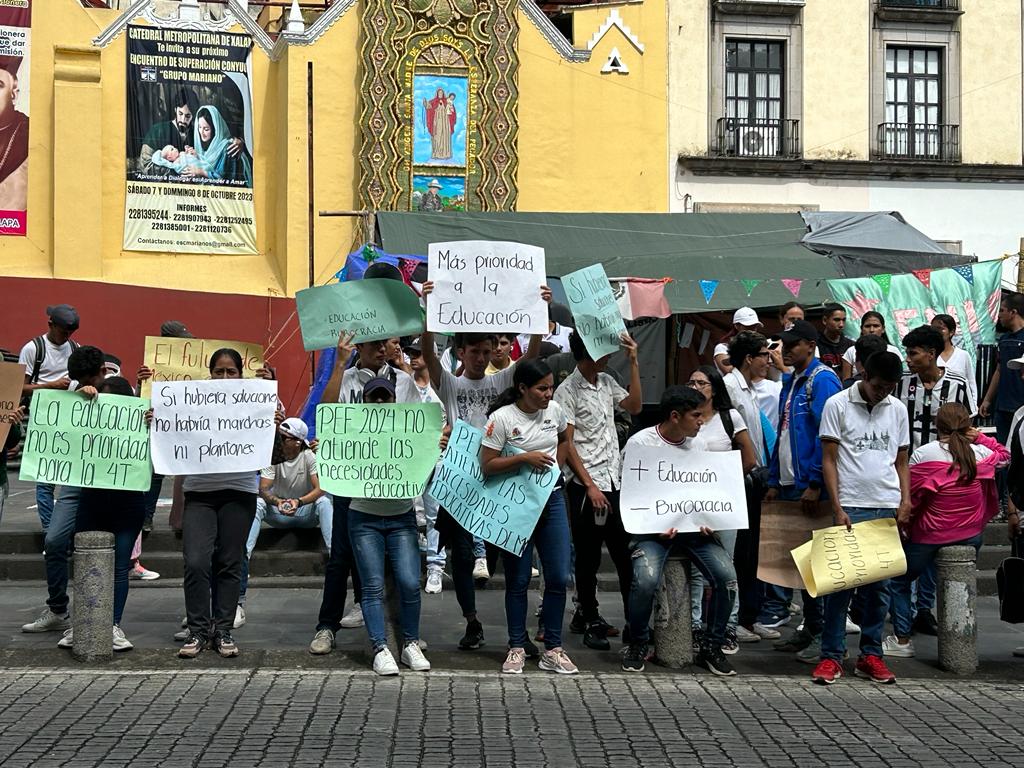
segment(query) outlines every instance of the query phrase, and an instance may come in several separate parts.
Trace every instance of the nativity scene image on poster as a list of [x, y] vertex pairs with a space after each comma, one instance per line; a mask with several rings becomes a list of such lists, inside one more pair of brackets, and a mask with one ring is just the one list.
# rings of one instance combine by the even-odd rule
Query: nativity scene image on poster
[[414, 122], [414, 132], [413, 161], [415, 165], [447, 165], [461, 167], [466, 165], [467, 132], [468, 82], [466, 77], [418, 75], [414, 77], [414, 103], [417, 107]]
[[0, 235], [26, 235], [29, 138], [29, 108], [31, 12], [29, 0], [6, 0], [0, 6]]
[[128, 64], [126, 176], [128, 181], [124, 244], [125, 250], [225, 253], [256, 253], [254, 210], [252, 198], [253, 177], [252, 102], [249, 70], [252, 41], [248, 35], [138, 26], [128, 26]]

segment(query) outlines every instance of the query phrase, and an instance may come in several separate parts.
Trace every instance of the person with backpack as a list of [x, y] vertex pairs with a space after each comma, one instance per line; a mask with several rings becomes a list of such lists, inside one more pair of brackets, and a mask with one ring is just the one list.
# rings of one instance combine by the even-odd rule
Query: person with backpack
[[[80, 346], [70, 338], [79, 329], [80, 319], [76, 310], [66, 303], [47, 307], [48, 328], [47, 332], [28, 341], [22, 348], [18, 359], [25, 367], [25, 383], [23, 387], [22, 404], [28, 408], [34, 391], [38, 389], [54, 389], [67, 390], [71, 381], [68, 375], [68, 361], [72, 352]], [[47, 532], [53, 512], [55, 485], [46, 483], [37, 483], [36, 489], [37, 509], [43, 532]]]
[[[783, 345], [783, 360], [793, 371], [784, 375], [780, 401], [779, 435], [770, 463], [767, 501], [800, 501], [807, 512], [815, 512], [820, 501], [828, 497], [823, 493], [822, 448], [818, 433], [826, 401], [841, 390], [841, 381], [834, 371], [815, 354], [818, 337], [818, 330], [808, 321], [796, 321], [791, 328], [780, 335]], [[775, 643], [776, 650], [796, 652], [798, 661], [817, 664], [821, 651], [822, 614], [821, 603], [804, 590], [803, 595], [804, 627], [789, 638]], [[772, 605], [766, 601], [763, 611], [784, 616], [788, 614], [788, 606]]]

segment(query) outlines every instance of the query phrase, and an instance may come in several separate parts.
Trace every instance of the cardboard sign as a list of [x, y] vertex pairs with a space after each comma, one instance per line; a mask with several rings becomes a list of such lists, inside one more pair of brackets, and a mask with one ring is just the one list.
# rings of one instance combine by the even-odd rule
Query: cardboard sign
[[855, 523], [849, 532], [844, 525], [815, 530], [812, 540], [793, 550], [792, 557], [802, 577], [805, 589], [814, 597], [854, 589], [860, 586], [903, 575], [907, 570], [906, 559], [895, 519], [889, 518]]
[[546, 278], [544, 249], [524, 244], [496, 241], [460, 241], [430, 244], [428, 250], [428, 277], [435, 285], [427, 303], [427, 331], [448, 333], [460, 331], [481, 332], [485, 331], [542, 334], [548, 333], [548, 307], [539, 294]]
[[296, 295], [296, 304], [305, 350], [311, 351], [335, 347], [341, 333], [355, 333], [354, 343], [420, 334], [424, 329], [423, 316], [417, 295], [404, 283], [387, 279], [369, 279], [343, 282], [300, 290]]
[[575, 328], [582, 338], [589, 353], [594, 360], [619, 351], [621, 346], [620, 337], [626, 330], [616, 297], [602, 265], [596, 264], [562, 277], [562, 284], [576, 324]]
[[264, 366], [264, 351], [262, 345], [245, 342], [220, 340], [146, 336], [143, 364], [154, 371], [153, 379], [143, 382], [141, 393], [144, 397], [152, 397], [152, 385], [158, 382], [204, 380], [209, 378], [209, 364], [211, 355], [219, 349], [228, 348], [236, 350], [242, 358], [243, 366], [242, 374], [244, 378], [252, 378], [257, 370]]
[[715, 452], [682, 450], [667, 444], [663, 446], [646, 446], [631, 442], [625, 446], [620, 506], [625, 531], [637, 534], [662, 533], [673, 527], [680, 532], [698, 532], [703, 525], [716, 531], [747, 529], [748, 521], [743, 470], [739, 451]]
[[147, 399], [102, 393], [91, 400], [80, 393], [42, 389], [34, 391], [19, 478], [23, 480], [70, 486], [138, 491], [148, 491], [153, 477], [150, 459], [149, 430], [145, 422], [145, 413], [150, 407]]
[[26, 372], [25, 365], [17, 363], [0, 362], [0, 448], [1, 450], [8, 436], [11, 424], [15, 421], [21, 398]]
[[[454, 425], [441, 467], [437, 468], [428, 492], [463, 528], [477, 536], [516, 555], [521, 555], [554, 488], [560, 473], [557, 464], [543, 471], [524, 465], [515, 472], [485, 477], [480, 467], [480, 451], [483, 432], [460, 420]], [[513, 455], [522, 451], [507, 446], [501, 455]]]
[[409, 499], [420, 495], [440, 455], [439, 443], [442, 430], [441, 406], [437, 403], [416, 404], [322, 404], [317, 407], [316, 419], [319, 444], [317, 450], [319, 484], [327, 493], [352, 498]]
[[152, 432], [153, 466], [160, 475], [180, 475], [260, 471], [270, 464], [275, 436], [274, 416], [277, 404], [277, 382], [263, 380], [219, 379], [217, 380], [168, 382], [154, 384]]
[[811, 540], [815, 529], [831, 526], [833, 519], [830, 502], [820, 502], [814, 515], [805, 515], [801, 501], [762, 502], [758, 565], [757, 578], [766, 583], [788, 588], [803, 589], [804, 583], [791, 554], [792, 550]]

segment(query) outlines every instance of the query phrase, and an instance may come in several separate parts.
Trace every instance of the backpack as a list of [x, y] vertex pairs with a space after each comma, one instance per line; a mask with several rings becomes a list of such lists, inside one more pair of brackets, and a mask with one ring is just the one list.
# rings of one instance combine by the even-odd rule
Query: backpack
[[[33, 384], [38, 383], [38, 379], [42, 364], [45, 358], [46, 350], [44, 336], [42, 335], [33, 338], [32, 342], [34, 345], [34, 360], [28, 383]], [[31, 392], [22, 397], [21, 403], [28, 411], [31, 401]], [[69, 339], [72, 353], [81, 346], [75, 341]]]

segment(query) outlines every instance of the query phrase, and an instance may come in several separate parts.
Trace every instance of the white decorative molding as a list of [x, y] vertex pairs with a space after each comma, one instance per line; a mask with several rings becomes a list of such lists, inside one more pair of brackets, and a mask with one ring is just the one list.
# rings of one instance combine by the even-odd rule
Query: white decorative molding
[[305, 22], [299, 5], [298, 0], [293, 0], [289, 10], [287, 22], [286, 31], [291, 34], [300, 34], [305, 32]]
[[526, 15], [542, 35], [564, 60], [574, 63], [581, 63], [590, 61], [591, 54], [589, 49], [583, 50], [574, 48], [539, 7], [534, 0], [519, 0], [519, 10]]
[[629, 74], [629, 68], [625, 63], [617, 47], [613, 47], [605, 64], [600, 71], [603, 74], [617, 73], [620, 74]]
[[592, 51], [605, 34], [610, 31], [613, 27], [617, 27], [620, 31], [634, 46], [642, 55], [645, 49], [644, 45], [632, 32], [622, 19], [617, 8], [612, 8], [606, 20], [590, 39], [587, 45], [587, 50]]

